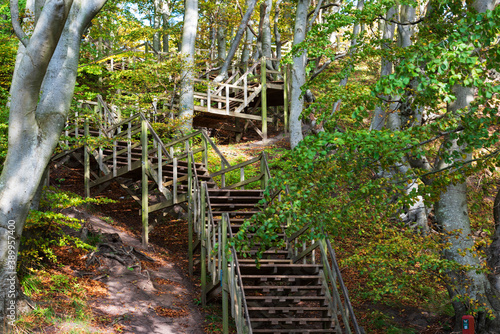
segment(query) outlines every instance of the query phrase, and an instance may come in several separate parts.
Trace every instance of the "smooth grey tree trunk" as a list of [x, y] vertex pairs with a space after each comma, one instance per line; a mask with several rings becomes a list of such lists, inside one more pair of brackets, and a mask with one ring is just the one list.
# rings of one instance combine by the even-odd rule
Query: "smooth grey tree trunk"
[[153, 36], [153, 47], [158, 53], [161, 49], [160, 31], [162, 15], [161, 17], [162, 9], [162, 1], [160, 0], [154, 0], [154, 12], [153, 25], [153, 29], [155, 29], [155, 32]]
[[[13, 299], [9, 293], [11, 278], [16, 276], [15, 271], [19, 242], [30, 206], [64, 127], [74, 91], [76, 78], [81, 37], [93, 18], [104, 5], [105, 0], [49, 0], [44, 3], [30, 39], [26, 43], [26, 47], [20, 44], [12, 83], [9, 122], [9, 148], [0, 179], [0, 321], [5, 320], [7, 308]], [[33, 11], [34, 1], [28, 0], [27, 7]]]
[[243, 36], [246, 28], [252, 15], [254, 9], [257, 2], [257, 0], [251, 0], [247, 2], [248, 6], [244, 16], [243, 17], [235, 37], [232, 43], [228, 54], [223, 64], [219, 74], [214, 81], [219, 82], [223, 81], [227, 76], [228, 71], [235, 54]]
[[227, 37], [226, 39], [227, 31], [227, 25], [228, 23], [226, 15], [226, 8], [227, 4], [222, 1], [216, 1], [219, 8], [218, 12], [217, 29], [217, 56], [218, 62], [223, 62], [226, 58], [226, 49]]
[[[266, 6], [265, 11], [265, 15], [263, 16], [262, 29], [262, 56], [268, 58], [272, 58], [272, 43], [271, 22], [270, 15], [271, 13], [273, 2], [272, 0], [265, 0], [265, 4]], [[269, 69], [273, 69], [272, 61], [267, 61], [267, 66]]]
[[[291, 74], [292, 75], [291, 82], [290, 107], [290, 145], [293, 150], [303, 138], [302, 131], [302, 123], [300, 119], [300, 116], [303, 110], [304, 102], [302, 94], [302, 87], [305, 83], [306, 79], [305, 73], [307, 62], [307, 50], [302, 50], [299, 54], [293, 57], [293, 62]], [[310, 0], [298, 0], [293, 45], [296, 45], [304, 41], [306, 35], [307, 23], [307, 16]]]
[[[455, 331], [461, 331], [461, 318], [468, 310], [468, 305], [456, 297], [466, 296], [483, 306], [492, 310], [496, 319], [488, 319], [485, 312], [480, 312], [476, 318], [476, 333], [500, 333], [500, 288], [499, 283], [500, 272], [496, 264], [500, 263], [500, 248], [498, 244], [499, 230], [496, 225], [495, 238], [488, 251], [489, 255], [487, 260], [488, 264], [493, 266], [490, 278], [485, 273], [474, 270], [464, 271], [454, 271], [448, 273], [449, 281], [448, 291], [452, 299], [455, 312]], [[480, 258], [469, 250], [474, 249], [474, 242], [471, 233], [470, 223], [467, 205], [467, 186], [466, 182], [455, 184], [450, 184], [441, 195], [439, 200], [435, 205], [436, 218], [438, 223], [450, 236], [443, 241], [450, 244], [449, 248], [444, 251], [444, 257], [448, 260], [456, 261], [460, 265], [481, 267]], [[471, 87], [456, 86], [453, 88], [456, 100], [448, 106], [448, 112], [453, 114], [458, 110], [468, 107], [474, 99], [475, 89]], [[459, 146], [456, 139], [447, 138], [442, 148], [446, 155], [457, 151], [460, 158], [455, 162], [460, 162], [464, 160], [470, 160], [471, 154], [466, 152], [465, 144]], [[474, 9], [481, 13], [487, 10], [493, 10], [497, 4], [497, 0], [478, 0], [473, 3]], [[450, 166], [442, 158], [436, 166], [437, 170]]]
[[[355, 53], [356, 52], [357, 38], [361, 31], [361, 24], [358, 23], [354, 25], [352, 37], [349, 54], [351, 55]], [[334, 103], [330, 117], [334, 116], [333, 115], [338, 109], [342, 101], [343, 100], [339, 99]], [[339, 86], [344, 87], [346, 86], [349, 78], [349, 74], [345, 74], [347, 75], [343, 77], [339, 83]], [[364, 6], [364, 0], [358, 0], [357, 3], [357, 8], [358, 10], [362, 10]], [[354, 65], [350, 65], [349, 68], [349, 72], [347, 73], [350, 73]]]
[[[250, 28], [253, 24], [253, 20], [251, 18], [251, 14], [247, 23], [248, 28], [246, 28], [246, 31], [245, 42], [241, 57], [241, 62], [245, 68], [246, 69], [248, 65], [248, 63], [252, 49], [252, 46], [254, 38], [253, 34]], [[253, 2], [253, 4], [254, 8], [256, 1], [254, 0], [246, 0], [246, 4], [247, 10], [248, 13], [248, 7], [249, 9]]]
[[183, 54], [185, 62], [184, 68], [181, 73], [179, 112], [179, 116], [183, 121], [182, 131], [190, 131], [192, 128], [192, 124], [194, 113], [194, 86], [195, 70], [194, 66], [195, 44], [197, 32], [198, 18], [198, 0], [185, 0], [185, 6], [184, 23], [183, 30], [181, 52]]
[[[392, 110], [393, 106], [389, 103], [382, 102], [382, 104], [377, 106], [375, 110], [370, 129], [373, 130], [380, 131], [384, 126], [387, 119], [388, 114], [385, 109], [387, 107]], [[382, 45], [383, 48], [387, 48], [390, 46], [386, 45], [393, 42], [395, 31], [395, 24], [388, 21], [382, 21], [381, 26], [383, 39], [388, 41]], [[393, 66], [392, 62], [382, 58], [381, 63], [381, 77], [386, 76], [392, 73]], [[393, 20], [396, 14], [396, 7], [391, 7], [388, 11], [386, 16], [387, 20]], [[388, 101], [391, 100], [391, 96], [383, 96], [382, 98]]]

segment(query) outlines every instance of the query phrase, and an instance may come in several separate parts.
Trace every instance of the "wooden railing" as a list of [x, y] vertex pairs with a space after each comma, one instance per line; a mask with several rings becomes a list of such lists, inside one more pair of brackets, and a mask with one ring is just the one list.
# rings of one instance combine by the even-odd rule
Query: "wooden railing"
[[[336, 330], [340, 333], [353, 334], [364, 334], [364, 332], [358, 324], [349, 298], [348, 291], [343, 281], [340, 269], [336, 260], [336, 256], [327, 233], [322, 229], [318, 240], [312, 240], [305, 235], [307, 232], [311, 232], [312, 226], [306, 225], [287, 239], [288, 248], [294, 263], [301, 262], [315, 264], [318, 259], [318, 255], [323, 268], [322, 272], [324, 288], [328, 293], [328, 299], [332, 313], [332, 319], [336, 326]], [[315, 253], [319, 249], [319, 254]]]
[[[211, 209], [209, 192], [206, 182], [193, 182], [192, 190], [189, 203], [189, 230], [190, 274], [192, 274], [192, 268], [193, 236], [191, 231], [195, 232], [200, 241], [201, 251], [201, 275], [202, 305], [206, 305], [208, 285], [215, 286], [220, 284], [222, 288], [223, 314], [223, 332], [228, 333], [229, 305], [227, 300], [231, 300], [231, 313], [236, 325], [237, 333], [246, 334], [252, 333], [248, 309], [243, 288], [243, 283], [238, 261], [238, 257], [235, 248], [229, 246], [228, 239], [233, 237], [228, 213], [223, 213], [220, 222], [216, 223]], [[212, 282], [207, 282], [208, 272], [212, 278]], [[192, 173], [196, 173], [195, 168]]]

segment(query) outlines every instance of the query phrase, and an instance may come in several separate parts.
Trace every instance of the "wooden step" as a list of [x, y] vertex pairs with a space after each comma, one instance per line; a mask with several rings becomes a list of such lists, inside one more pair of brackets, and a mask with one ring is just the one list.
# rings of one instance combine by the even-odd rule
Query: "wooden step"
[[335, 329], [331, 328], [325, 329], [295, 329], [291, 328], [283, 329], [263, 328], [265, 329], [259, 328], [258, 330], [257, 328], [252, 330], [253, 333], [270, 334], [283, 334], [281, 333], [290, 334], [307, 334], [311, 333], [318, 334], [338, 333]]
[[310, 274], [314, 274], [318, 273], [322, 266], [318, 264], [264, 264], [266, 263], [260, 265], [260, 268], [257, 269], [255, 265], [247, 264], [240, 264], [240, 270], [242, 275], [249, 274], [279, 274], [295, 275]]

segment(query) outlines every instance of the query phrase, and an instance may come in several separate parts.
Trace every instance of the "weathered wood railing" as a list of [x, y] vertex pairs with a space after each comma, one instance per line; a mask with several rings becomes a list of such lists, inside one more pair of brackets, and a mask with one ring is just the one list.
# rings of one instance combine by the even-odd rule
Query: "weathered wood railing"
[[[234, 247], [229, 247], [228, 239], [233, 237], [228, 213], [223, 213], [219, 222], [215, 221], [210, 202], [210, 196], [206, 182], [199, 184], [195, 181], [192, 190], [189, 207], [190, 215], [189, 226], [190, 230], [195, 232], [200, 241], [201, 251], [201, 275], [202, 305], [206, 304], [208, 286], [214, 287], [220, 285], [222, 289], [223, 313], [223, 332], [228, 333], [229, 300], [231, 300], [231, 313], [236, 325], [237, 333], [246, 334], [252, 333], [248, 309], [243, 288], [243, 283], [238, 261], [238, 257]], [[190, 272], [192, 275], [192, 267], [193, 237], [190, 231], [189, 235], [190, 249]], [[212, 282], [207, 282], [208, 272], [212, 278]]]
[[294, 263], [301, 262], [305, 263], [315, 264], [318, 259], [318, 255], [315, 251], [319, 250], [319, 260], [323, 267], [321, 274], [323, 277], [324, 287], [328, 294], [329, 305], [332, 311], [332, 319], [336, 326], [336, 330], [340, 333], [353, 334], [363, 334], [364, 332], [358, 324], [349, 298], [348, 291], [343, 281], [340, 269], [336, 260], [336, 256], [327, 233], [322, 229], [319, 239], [313, 241], [305, 235], [312, 230], [312, 226], [306, 225], [287, 239], [288, 248]]

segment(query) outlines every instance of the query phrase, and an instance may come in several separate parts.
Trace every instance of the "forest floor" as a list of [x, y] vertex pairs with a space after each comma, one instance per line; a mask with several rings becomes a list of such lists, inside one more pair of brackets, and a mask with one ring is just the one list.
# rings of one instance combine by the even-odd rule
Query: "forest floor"
[[[63, 213], [83, 220], [91, 235], [98, 235], [99, 243], [110, 244], [126, 252], [133, 249], [146, 256], [141, 259], [139, 267], [104, 257], [89, 269], [86, 264], [89, 255], [61, 247], [53, 247], [59, 259], [54, 273], [84, 278], [92, 282], [87, 289], [90, 320], [85, 324], [70, 322], [47, 322], [27, 331], [31, 333], [186, 333], [221, 333], [221, 306], [216, 303], [203, 309], [200, 305], [199, 275], [188, 277], [187, 222], [182, 219], [181, 213], [177, 216], [155, 214], [150, 216], [150, 222], [156, 222], [150, 232], [150, 246], [145, 250], [140, 243], [141, 228], [140, 207], [118, 184], [113, 183], [99, 195], [112, 199], [117, 203], [92, 206], [91, 210], [79, 208], [66, 209]], [[409, 333], [423, 333], [428, 334], [449, 333], [451, 317], [420, 308], [390, 303], [384, 304], [372, 303], [351, 293], [356, 314], [367, 333]], [[79, 167], [68, 164], [51, 171], [51, 185], [83, 196], [83, 170]], [[267, 143], [255, 141], [234, 145], [220, 145], [221, 150], [227, 157], [244, 155], [248, 159], [267, 149], [273, 150], [287, 148], [286, 138], [282, 135]], [[361, 276], [345, 267], [342, 271], [348, 288], [354, 290], [358, 284], [366, 284]], [[42, 296], [33, 301], [44, 303]], [[154, 262], [146, 261], [153, 258]]]

